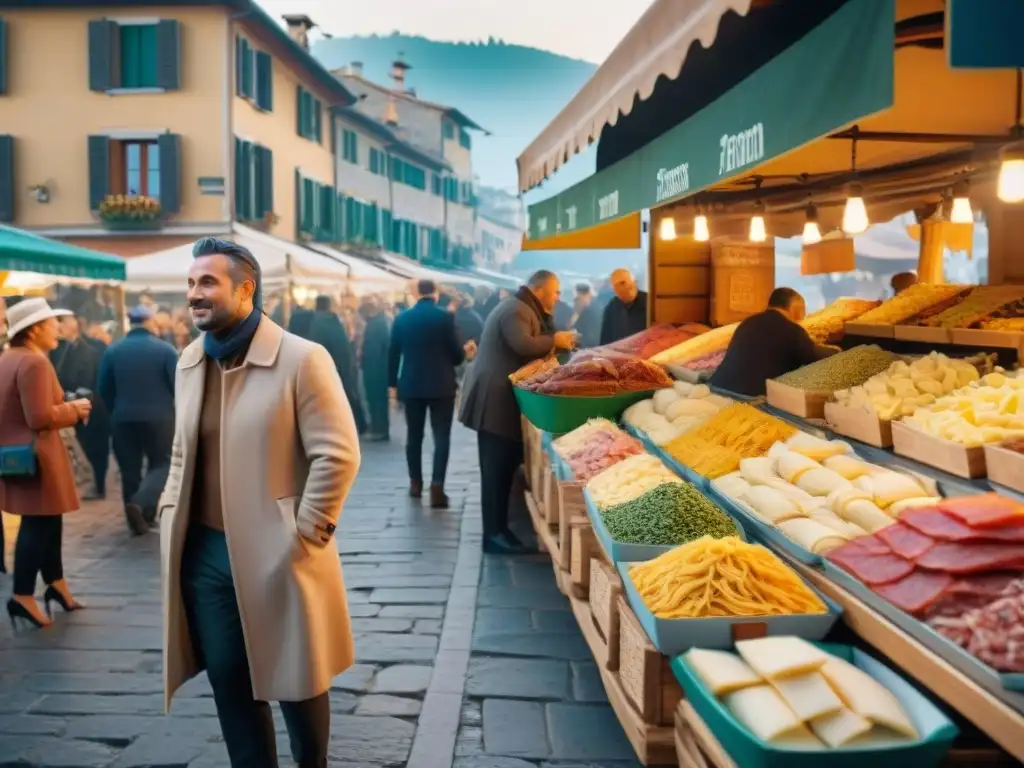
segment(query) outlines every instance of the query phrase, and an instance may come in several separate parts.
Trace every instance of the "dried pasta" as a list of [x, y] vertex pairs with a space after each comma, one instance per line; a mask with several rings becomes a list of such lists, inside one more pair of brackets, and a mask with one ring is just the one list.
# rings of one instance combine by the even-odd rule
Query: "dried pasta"
[[716, 538], [705, 536], [674, 549], [652, 560], [630, 568], [629, 575], [645, 604], [658, 618], [669, 619], [760, 616], [827, 613], [827, 606], [791, 569], [764, 547], [747, 543], [736, 537]]

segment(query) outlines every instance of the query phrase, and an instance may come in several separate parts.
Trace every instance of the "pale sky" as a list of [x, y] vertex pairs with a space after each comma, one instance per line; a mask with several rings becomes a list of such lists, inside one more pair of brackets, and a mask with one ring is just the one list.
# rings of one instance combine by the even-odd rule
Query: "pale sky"
[[373, 0], [356, 3], [333, 0], [258, 0], [264, 9], [276, 17], [289, 13], [308, 15], [326, 31], [336, 36], [388, 34], [394, 31], [445, 41], [473, 41], [493, 36], [515, 44], [525, 45], [596, 63], [602, 62], [653, 0]]

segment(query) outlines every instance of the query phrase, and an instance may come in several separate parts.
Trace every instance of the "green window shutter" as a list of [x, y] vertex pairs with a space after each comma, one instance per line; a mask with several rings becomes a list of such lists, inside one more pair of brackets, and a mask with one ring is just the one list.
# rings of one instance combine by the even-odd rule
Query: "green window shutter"
[[243, 81], [242, 73], [244, 69], [245, 51], [245, 40], [239, 34], [235, 39], [235, 93], [239, 96], [244, 96]]
[[242, 216], [244, 221], [252, 221], [256, 216], [254, 197], [256, 192], [255, 164], [256, 146], [249, 142], [243, 142], [242, 153], [242, 189], [243, 193], [242, 204]]
[[243, 204], [244, 196], [242, 179], [243, 157], [243, 142], [235, 136], [234, 141], [234, 189], [235, 219], [241, 221], [243, 218]]
[[454, 125], [446, 119], [443, 123], [443, 135], [445, 139], [450, 139], [454, 138]]
[[261, 159], [259, 168], [260, 178], [260, 196], [258, 200], [259, 215], [261, 219], [266, 213], [272, 213], [274, 209], [273, 166], [273, 153], [271, 149], [263, 147], [256, 147]]
[[264, 183], [263, 171], [265, 159], [263, 153], [263, 148], [258, 145], [253, 145], [252, 152], [252, 161], [253, 195], [252, 193], [253, 207], [252, 216], [254, 221], [258, 221], [262, 219], [266, 212], [263, 206], [265, 190]]
[[322, 106], [320, 101], [313, 99], [314, 109], [314, 124], [313, 137], [317, 143], [322, 143]]
[[304, 96], [304, 89], [298, 85], [296, 92], [296, 100], [297, 118], [296, 129], [299, 136], [304, 136], [305, 122], [305, 108], [306, 102]]
[[262, 51], [256, 51], [255, 56], [256, 82], [255, 94], [256, 106], [265, 111], [272, 111], [273, 105], [272, 58], [270, 54]]
[[296, 227], [295, 235], [295, 239], [298, 240], [302, 230], [302, 204], [303, 180], [297, 167], [294, 172], [294, 207]]
[[146, 24], [144, 25], [124, 25], [119, 27], [118, 40], [119, 44], [120, 88], [158, 88], [158, 37], [156, 24]]
[[179, 134], [165, 133], [158, 136], [159, 170], [159, 189], [161, 209], [164, 213], [175, 214], [180, 212], [181, 202], [181, 171], [180, 166], [181, 138]]
[[320, 213], [319, 239], [325, 242], [333, 242], [337, 239], [334, 212], [335, 210], [335, 196], [333, 188], [327, 185], [320, 185], [318, 189]]
[[169, 90], [178, 90], [181, 86], [181, 66], [180, 25], [178, 20], [161, 20], [156, 26], [156, 86]]
[[108, 136], [89, 136], [87, 140], [89, 170], [88, 174], [89, 182], [89, 201], [91, 210], [97, 210], [109, 193], [110, 157], [110, 142]]
[[104, 19], [89, 21], [88, 29], [89, 63], [88, 70], [90, 91], [105, 92], [120, 85], [119, 29], [117, 23]]
[[7, 49], [7, 28], [5, 20], [0, 17], [0, 95], [7, 93], [7, 62], [8, 58]]
[[316, 228], [316, 215], [317, 205], [316, 184], [312, 179], [301, 178], [301, 215], [300, 222], [301, 232], [309, 234], [315, 234]]
[[240, 76], [242, 89], [242, 97], [249, 99], [255, 99], [255, 94], [254, 72], [255, 66], [254, 60], [255, 58], [255, 52], [249, 43], [247, 39], [243, 38], [242, 43], [242, 63]]
[[9, 135], [0, 135], [0, 222], [13, 223], [14, 219], [15, 188], [14, 165], [14, 138]]

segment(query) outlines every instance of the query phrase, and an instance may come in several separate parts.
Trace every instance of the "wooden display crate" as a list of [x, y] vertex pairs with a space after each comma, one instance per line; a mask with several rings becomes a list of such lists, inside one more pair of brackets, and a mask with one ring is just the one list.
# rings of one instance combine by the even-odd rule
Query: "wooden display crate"
[[827, 424], [837, 433], [880, 448], [892, 448], [892, 422], [879, 419], [877, 415], [862, 408], [848, 408], [836, 403], [826, 403], [824, 409], [824, 417]]
[[931, 344], [947, 344], [952, 342], [952, 334], [950, 329], [926, 326], [898, 325], [894, 327], [894, 339]]
[[590, 575], [591, 559], [600, 549], [591, 524], [587, 521], [571, 525], [570, 566], [570, 574], [571, 590], [574, 596], [589, 601], [590, 587]]
[[801, 418], [816, 419], [824, 418], [824, 405], [832, 393], [825, 392], [813, 392], [800, 389], [783, 384], [775, 380], [769, 379], [766, 383], [767, 404]]
[[897, 454], [966, 479], [982, 478], [986, 476], [986, 464], [984, 447], [980, 446], [969, 448], [958, 443], [926, 434], [897, 421], [891, 424], [894, 450]]
[[688, 768], [737, 768], [735, 763], [722, 747], [690, 704], [684, 700], [678, 703], [675, 713], [674, 730], [674, 738], [679, 765]]
[[984, 449], [986, 467], [988, 478], [991, 482], [1019, 492], [1024, 493], [1024, 454], [995, 445], [986, 445]]
[[951, 340], [953, 344], [964, 346], [997, 349], [1014, 349], [1020, 351], [1024, 346], [1024, 334], [1017, 332], [1010, 332], [994, 330], [970, 329], [953, 329], [951, 333]]
[[889, 339], [894, 338], [894, 327], [890, 325], [868, 323], [850, 322], [845, 323], [845, 335], [850, 336], [859, 336], [875, 338], [884, 338]]
[[567, 572], [571, 569], [572, 535], [572, 526], [579, 523], [589, 522], [583, 497], [583, 485], [575, 482], [558, 482], [557, 487], [558, 507], [558, 536], [559, 556], [558, 565], [562, 570]]
[[553, 465], [549, 457], [546, 453], [543, 472], [542, 487], [543, 498], [542, 511], [544, 518], [550, 527], [557, 528], [559, 521], [559, 515], [558, 508], [560, 500], [559, 491], [559, 480], [555, 474]]
[[588, 598], [593, 621], [604, 643], [604, 650], [600, 658], [594, 657], [598, 664], [610, 670], [617, 670], [619, 665], [619, 646], [620, 638], [617, 602], [622, 593], [621, 582], [613, 567], [601, 557], [592, 557], [590, 561], [590, 588]]
[[668, 657], [660, 653], [653, 645], [624, 597], [620, 595], [617, 601], [619, 617], [619, 659], [618, 674], [623, 690], [645, 722], [656, 725], [672, 725], [676, 707], [683, 697], [680, 685], [672, 673]]
[[537, 500], [532, 491], [528, 490], [525, 493], [525, 501], [537, 539], [538, 549], [542, 552], [550, 552], [551, 541], [552, 539], [550, 530], [542, 516], [540, 509], [540, 505]]

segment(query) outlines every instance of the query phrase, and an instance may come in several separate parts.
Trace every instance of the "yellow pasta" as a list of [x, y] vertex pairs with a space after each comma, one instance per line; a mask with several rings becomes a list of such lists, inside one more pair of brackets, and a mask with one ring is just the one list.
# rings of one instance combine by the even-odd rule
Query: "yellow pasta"
[[629, 573], [638, 593], [655, 616], [666, 619], [760, 616], [827, 613], [827, 606], [791, 569], [763, 546], [749, 544], [736, 537], [716, 538], [706, 536], [676, 548], [648, 562], [632, 566]]
[[706, 421], [665, 446], [665, 450], [681, 463], [703, 476], [714, 479], [738, 470], [740, 459], [759, 457], [768, 451], [775, 442], [784, 441], [796, 433], [796, 428], [745, 403], [737, 403], [723, 409]]

